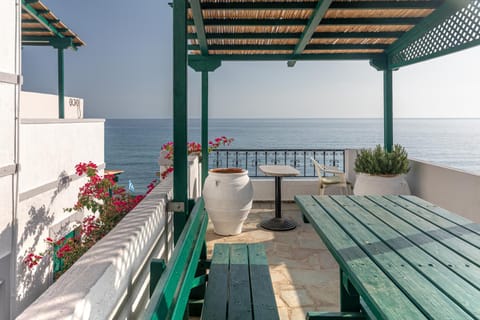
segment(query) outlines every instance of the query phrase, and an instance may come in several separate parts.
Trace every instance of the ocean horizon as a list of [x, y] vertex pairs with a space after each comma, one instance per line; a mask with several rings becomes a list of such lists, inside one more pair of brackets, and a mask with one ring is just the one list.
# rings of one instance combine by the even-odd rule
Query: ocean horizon
[[[383, 143], [383, 118], [301, 118], [249, 119], [214, 118], [209, 120], [209, 139], [219, 136], [227, 136], [235, 139], [230, 147], [237, 149], [262, 149], [266, 148], [305, 149], [311, 148], [324, 149], [370, 148]], [[474, 173], [480, 173], [480, 118], [394, 118], [394, 142], [403, 145], [409, 153], [409, 157]], [[155, 173], [159, 170], [157, 162], [161, 146], [172, 139], [173, 121], [170, 117], [161, 119], [107, 119], [105, 126], [105, 158], [108, 169], [118, 169], [126, 171], [120, 176], [119, 183], [125, 185], [130, 181], [135, 185], [135, 192], [144, 192], [149, 182], [156, 178]], [[200, 142], [201, 126], [200, 118], [190, 118], [189, 123], [188, 141]]]

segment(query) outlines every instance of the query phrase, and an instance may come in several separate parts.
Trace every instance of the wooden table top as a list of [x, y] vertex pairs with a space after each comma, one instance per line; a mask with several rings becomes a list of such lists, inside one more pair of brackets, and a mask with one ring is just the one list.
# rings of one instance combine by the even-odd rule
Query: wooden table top
[[414, 196], [296, 196], [295, 200], [302, 210], [339, 264], [342, 270], [375, 316], [382, 319], [480, 319], [480, 225]]
[[291, 166], [285, 165], [263, 165], [259, 166], [259, 168], [265, 175], [270, 176], [295, 176], [300, 174], [300, 172]]

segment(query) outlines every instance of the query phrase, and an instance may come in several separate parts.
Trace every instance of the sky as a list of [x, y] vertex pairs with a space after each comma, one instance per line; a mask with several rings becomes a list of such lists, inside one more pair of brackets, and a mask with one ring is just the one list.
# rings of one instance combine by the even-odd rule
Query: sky
[[[146, 0], [138, 1], [116, 0], [42, 0], [46, 6], [87, 44], [76, 51], [65, 50], [65, 95], [83, 98], [86, 118], [170, 118], [172, 113], [172, 10], [165, 0]], [[210, 118], [370, 118], [383, 117], [383, 74], [370, 66], [368, 61], [337, 61], [315, 62], [299, 61], [294, 68], [288, 68], [285, 62], [224, 62], [209, 78]], [[394, 99], [393, 111], [396, 118], [407, 118], [480, 117], [480, 100], [478, 96], [480, 85], [480, 46], [461, 52], [403, 68], [393, 73]], [[57, 90], [57, 51], [50, 47], [24, 47], [22, 56], [23, 90], [56, 94]], [[200, 74], [189, 68], [188, 77], [188, 99], [189, 117], [200, 118], [201, 86]]]

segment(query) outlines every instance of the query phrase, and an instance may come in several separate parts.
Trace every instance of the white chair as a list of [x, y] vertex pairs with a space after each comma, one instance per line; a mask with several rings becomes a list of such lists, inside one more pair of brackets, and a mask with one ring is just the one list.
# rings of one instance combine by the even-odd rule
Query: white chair
[[310, 158], [315, 168], [315, 171], [319, 178], [320, 185], [319, 188], [319, 194], [324, 196], [325, 188], [332, 186], [343, 188], [346, 195], [349, 195], [350, 183], [347, 182], [346, 178], [345, 173], [338, 168], [334, 166], [328, 166], [318, 163], [314, 158]]

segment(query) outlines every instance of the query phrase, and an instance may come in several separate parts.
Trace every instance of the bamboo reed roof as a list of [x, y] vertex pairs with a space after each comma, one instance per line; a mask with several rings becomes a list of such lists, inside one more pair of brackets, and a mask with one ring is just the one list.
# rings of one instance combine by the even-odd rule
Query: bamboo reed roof
[[191, 0], [187, 15], [189, 46], [189, 54], [208, 56], [220, 55], [224, 58], [229, 56], [250, 55], [310, 55], [333, 54], [381, 54], [406, 33], [444, 4], [445, 0], [392, 0], [388, 1], [374, 0], [323, 0], [329, 7], [321, 8], [321, 0]]
[[41, 1], [31, 0], [22, 0], [22, 11], [21, 15], [22, 21], [21, 25], [22, 33], [22, 45], [52, 46], [52, 40], [59, 39], [71, 39], [71, 43], [70, 47], [76, 48], [85, 45], [85, 42], [78, 37], [78, 35], [71, 30], [50, 11]]

